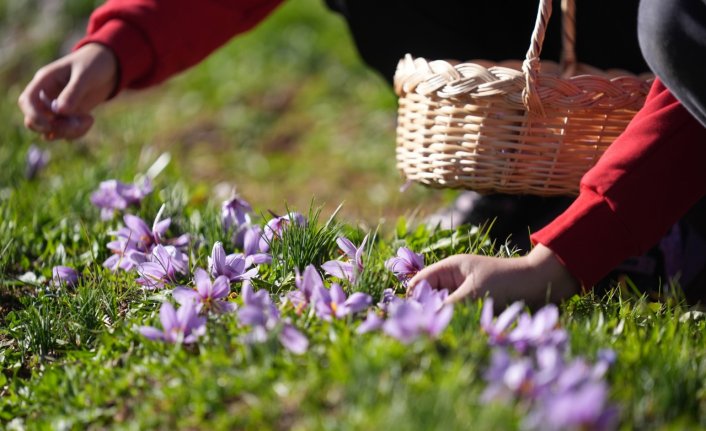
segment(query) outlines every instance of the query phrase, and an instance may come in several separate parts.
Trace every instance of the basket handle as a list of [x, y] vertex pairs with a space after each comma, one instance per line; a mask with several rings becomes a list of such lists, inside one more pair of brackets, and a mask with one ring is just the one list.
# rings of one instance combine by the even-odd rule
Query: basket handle
[[[522, 94], [523, 102], [528, 111], [544, 116], [544, 110], [536, 88], [536, 80], [540, 70], [539, 58], [544, 40], [547, 25], [552, 12], [552, 0], [540, 0], [538, 13], [531, 39], [531, 43], [522, 66], [522, 70], [525, 77], [525, 87]], [[561, 62], [564, 77], [572, 76], [577, 64], [575, 52], [575, 0], [562, 0], [561, 4], [562, 14], [562, 51]]]

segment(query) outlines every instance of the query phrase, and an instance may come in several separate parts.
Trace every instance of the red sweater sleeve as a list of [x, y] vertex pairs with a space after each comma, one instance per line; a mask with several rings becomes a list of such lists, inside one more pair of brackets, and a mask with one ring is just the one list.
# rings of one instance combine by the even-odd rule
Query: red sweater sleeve
[[563, 214], [531, 237], [534, 243], [540, 243], [551, 249], [568, 269], [586, 287], [592, 286], [626, 258], [642, 254], [657, 242], [679, 218], [706, 193], [706, 130], [672, 95], [657, 79], [644, 105], [620, 137], [609, 147], [596, 165], [582, 178], [579, 197]]
[[90, 18], [86, 36], [77, 44], [76, 48], [89, 43], [100, 43], [110, 48], [116, 55], [120, 69], [120, 77], [117, 87], [118, 91], [124, 88], [143, 88], [160, 82], [200, 61], [235, 35], [247, 31], [263, 19], [280, 4], [281, 0], [109, 0], [105, 4], [94, 11]]

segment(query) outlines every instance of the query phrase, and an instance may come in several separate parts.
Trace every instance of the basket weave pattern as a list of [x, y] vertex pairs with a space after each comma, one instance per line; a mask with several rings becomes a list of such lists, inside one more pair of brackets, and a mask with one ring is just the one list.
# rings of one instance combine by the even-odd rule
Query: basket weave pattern
[[542, 0], [530, 47], [525, 60], [498, 64], [480, 61], [457, 64], [441, 60], [414, 59], [409, 55], [400, 61], [395, 76], [395, 89], [399, 98], [397, 137], [397, 166], [407, 178], [433, 187], [470, 189], [484, 193], [493, 192], [542, 195], [576, 195], [582, 175], [593, 166], [605, 150], [624, 129], [643, 104], [651, 83], [650, 77], [611, 73], [575, 63], [573, 52], [573, 5], [571, 1], [564, 10], [564, 44], [563, 67], [551, 62], [542, 62], [540, 71], [539, 54], [551, 8], [551, 0]]

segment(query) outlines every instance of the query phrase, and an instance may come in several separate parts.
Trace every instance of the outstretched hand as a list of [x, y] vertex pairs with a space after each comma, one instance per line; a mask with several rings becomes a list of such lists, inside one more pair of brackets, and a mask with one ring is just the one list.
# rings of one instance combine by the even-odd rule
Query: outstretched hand
[[24, 115], [25, 126], [41, 134], [46, 140], [65, 139], [73, 139], [83, 136], [93, 124], [92, 110], [109, 97], [115, 88], [117, 76], [117, 61], [111, 50], [99, 44], [89, 44], [39, 69], [31, 81], [19, 97], [18, 103]]
[[483, 297], [487, 292], [499, 306], [518, 300], [523, 300], [529, 304], [540, 304], [547, 301], [558, 302], [580, 291], [579, 283], [561, 263], [551, 250], [540, 244], [535, 247], [528, 255], [516, 258], [501, 258], [473, 255], [455, 255], [442, 260], [423, 269], [410, 280], [408, 291], [413, 290], [415, 285], [424, 279], [435, 289], [448, 289], [450, 294], [446, 302], [455, 302], [465, 298]]

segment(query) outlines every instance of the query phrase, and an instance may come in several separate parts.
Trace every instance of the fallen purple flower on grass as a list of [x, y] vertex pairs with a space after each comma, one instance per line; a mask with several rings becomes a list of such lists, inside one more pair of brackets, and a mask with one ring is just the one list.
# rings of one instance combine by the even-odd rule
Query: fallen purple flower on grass
[[149, 326], [143, 326], [139, 328], [139, 332], [148, 339], [155, 340], [160, 340], [172, 343], [180, 343], [189, 344], [195, 342], [201, 335], [205, 334], [206, 328], [206, 319], [199, 316], [194, 302], [189, 301], [175, 311], [174, 307], [168, 302], [163, 303], [160, 309], [160, 318], [162, 330]]
[[101, 209], [101, 218], [104, 220], [111, 220], [114, 216], [116, 210], [124, 210], [131, 205], [139, 205], [146, 195], [152, 192], [152, 185], [148, 178], [140, 185], [123, 183], [114, 179], [101, 182], [98, 189], [92, 193], [90, 200], [93, 204]]
[[400, 247], [397, 252], [397, 256], [388, 259], [385, 263], [385, 267], [389, 270], [394, 273], [398, 280], [406, 284], [417, 272], [424, 268], [424, 258], [422, 254], [418, 254], [405, 247]]
[[201, 268], [197, 268], [194, 273], [195, 289], [180, 287], [175, 288], [172, 295], [177, 302], [183, 305], [187, 302], [194, 302], [198, 311], [206, 310], [216, 313], [224, 313], [234, 311], [236, 307], [234, 303], [227, 301], [230, 290], [228, 279], [224, 276], [220, 276], [212, 282], [210, 277], [206, 271]]
[[344, 237], [340, 237], [336, 240], [339, 247], [349, 259], [349, 261], [344, 261], [334, 260], [326, 262], [320, 267], [328, 274], [343, 280], [347, 280], [354, 284], [364, 268], [362, 259], [368, 237], [367, 234], [358, 248], [348, 239]]
[[50, 157], [49, 152], [41, 149], [37, 146], [33, 144], [28, 149], [25, 162], [25, 177], [29, 180], [34, 179], [45, 166], [48, 162]]
[[329, 290], [322, 286], [317, 288], [313, 295], [313, 299], [316, 315], [325, 320], [340, 319], [346, 316], [354, 314], [367, 308], [372, 302], [372, 298], [367, 294], [360, 292], [356, 292], [347, 297], [341, 286], [334, 282]]
[[52, 270], [52, 284], [55, 286], [59, 286], [64, 285], [70, 287], [75, 286], [78, 282], [78, 274], [73, 268], [65, 266], [55, 266]]

